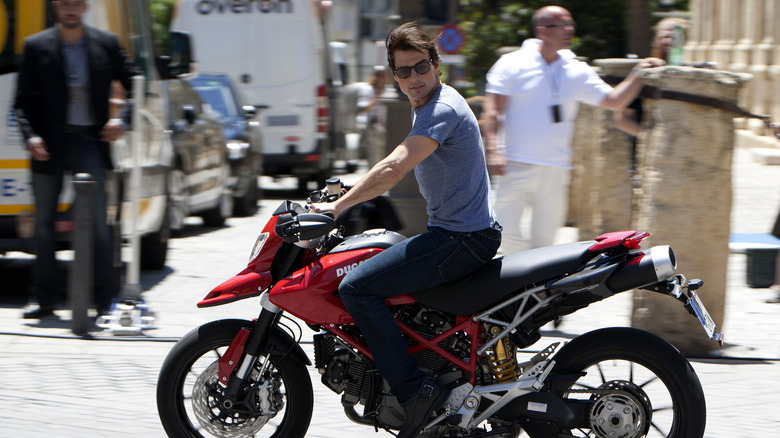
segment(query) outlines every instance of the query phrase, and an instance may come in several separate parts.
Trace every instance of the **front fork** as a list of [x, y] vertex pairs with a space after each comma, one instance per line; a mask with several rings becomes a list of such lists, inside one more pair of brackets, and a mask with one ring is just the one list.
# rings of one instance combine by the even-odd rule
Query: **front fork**
[[[263, 347], [267, 342], [270, 331], [277, 323], [281, 315], [281, 309], [271, 303], [268, 299], [268, 290], [261, 295], [262, 310], [250, 332], [245, 328], [236, 336], [226, 352], [220, 360], [219, 365], [219, 382], [226, 386], [223, 401], [224, 407], [230, 407], [240, 400], [247, 381], [258, 359], [262, 355]], [[263, 367], [267, 366], [269, 361], [265, 360]]]

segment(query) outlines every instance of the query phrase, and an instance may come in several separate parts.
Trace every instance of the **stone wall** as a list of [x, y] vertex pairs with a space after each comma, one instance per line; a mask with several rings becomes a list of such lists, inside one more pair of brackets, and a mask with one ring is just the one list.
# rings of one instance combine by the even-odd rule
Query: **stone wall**
[[[741, 94], [739, 102], [740, 106], [753, 113], [771, 116], [775, 123], [780, 123], [780, 18], [780, 0], [690, 0], [691, 16], [691, 25], [688, 32], [688, 39], [684, 49], [684, 58], [687, 63], [717, 62], [717, 69], [750, 74], [754, 77]], [[778, 142], [758, 119], [737, 120], [736, 140], [738, 146], [761, 146], [778, 147]]]

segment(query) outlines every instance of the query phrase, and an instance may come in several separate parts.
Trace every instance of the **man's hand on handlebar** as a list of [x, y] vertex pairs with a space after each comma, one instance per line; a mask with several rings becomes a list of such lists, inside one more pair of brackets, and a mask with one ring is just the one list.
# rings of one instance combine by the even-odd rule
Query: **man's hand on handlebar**
[[323, 202], [321, 203], [316, 203], [312, 204], [311, 209], [311, 213], [325, 214], [329, 214], [335, 218], [333, 219], [337, 218], [336, 207], [335, 203], [331, 202]]
[[326, 181], [326, 186], [324, 189], [315, 191], [311, 193], [308, 200], [309, 204], [309, 211], [313, 213], [331, 215], [335, 220], [339, 213], [335, 203], [350, 187], [343, 184], [339, 178], [331, 178]]

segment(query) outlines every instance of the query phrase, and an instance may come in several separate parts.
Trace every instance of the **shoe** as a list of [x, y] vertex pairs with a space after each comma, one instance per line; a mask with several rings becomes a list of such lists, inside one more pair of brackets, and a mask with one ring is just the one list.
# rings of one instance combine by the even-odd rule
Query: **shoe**
[[39, 319], [44, 317], [49, 316], [54, 314], [54, 308], [51, 306], [42, 306], [36, 303], [27, 306], [24, 310], [22, 315], [24, 319]]
[[426, 379], [420, 392], [414, 400], [404, 406], [404, 424], [396, 438], [412, 438], [418, 435], [426, 424], [430, 421], [438, 409], [444, 404], [448, 397], [449, 392], [441, 388], [431, 379]]

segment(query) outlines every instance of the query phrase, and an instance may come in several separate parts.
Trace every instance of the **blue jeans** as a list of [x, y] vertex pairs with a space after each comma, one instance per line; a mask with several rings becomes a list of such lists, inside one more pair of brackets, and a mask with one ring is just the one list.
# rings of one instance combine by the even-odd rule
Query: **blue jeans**
[[429, 227], [427, 232], [399, 243], [369, 259], [348, 274], [339, 286], [340, 297], [364, 336], [380, 373], [390, 385], [391, 391], [401, 404], [406, 404], [416, 397], [426, 376], [407, 354], [407, 345], [389, 307], [383, 301], [388, 298], [407, 293], [412, 294], [467, 275], [491, 260], [496, 253], [501, 241], [501, 233], [497, 227], [466, 233], [448, 231], [437, 227]]
[[[94, 300], [97, 309], [108, 309], [116, 294], [112, 241], [106, 218], [107, 200], [106, 184], [107, 174], [99, 153], [99, 148], [107, 147], [85, 129], [65, 133], [65, 139], [70, 151], [66, 160], [65, 167], [71, 169], [73, 174], [80, 173], [90, 173], [96, 183], [93, 215], [94, 261]], [[58, 200], [63, 187], [63, 171], [52, 174], [33, 173], [32, 181], [35, 204], [35, 223], [34, 246], [36, 258], [33, 268], [33, 280], [30, 292], [41, 306], [54, 306], [64, 294], [65, 288], [58, 274], [56, 259], [56, 252], [58, 244], [55, 228]]]

